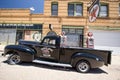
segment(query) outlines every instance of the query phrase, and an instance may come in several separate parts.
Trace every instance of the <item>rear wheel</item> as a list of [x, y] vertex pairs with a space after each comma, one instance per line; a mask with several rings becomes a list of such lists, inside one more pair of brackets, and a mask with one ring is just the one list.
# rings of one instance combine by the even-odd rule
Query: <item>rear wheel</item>
[[17, 54], [11, 54], [8, 59], [8, 64], [14, 65], [17, 64], [21, 63], [21, 59], [19, 55]]
[[90, 66], [89, 62], [85, 61], [79, 61], [76, 66], [76, 70], [79, 72], [86, 73], [90, 70]]

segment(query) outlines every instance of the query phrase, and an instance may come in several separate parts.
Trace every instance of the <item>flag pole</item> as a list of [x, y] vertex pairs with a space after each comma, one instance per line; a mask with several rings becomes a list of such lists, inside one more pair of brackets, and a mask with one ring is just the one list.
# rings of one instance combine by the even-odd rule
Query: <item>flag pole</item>
[[86, 4], [87, 8], [86, 15], [85, 27], [85, 31], [84, 36], [85, 34], [84, 39], [84, 47], [87, 47], [86, 41], [87, 39], [87, 35], [89, 27], [88, 24], [88, 11], [91, 4], [91, 2], [90, 2]]

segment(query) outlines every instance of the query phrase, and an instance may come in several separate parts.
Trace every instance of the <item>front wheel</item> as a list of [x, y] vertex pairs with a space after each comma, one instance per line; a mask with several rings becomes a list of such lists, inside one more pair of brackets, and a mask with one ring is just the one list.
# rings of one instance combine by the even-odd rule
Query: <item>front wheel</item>
[[21, 59], [19, 55], [17, 54], [11, 54], [8, 59], [8, 64], [14, 65], [17, 64], [21, 63]]
[[76, 70], [79, 72], [86, 73], [90, 70], [90, 64], [86, 61], [79, 61], [76, 66]]

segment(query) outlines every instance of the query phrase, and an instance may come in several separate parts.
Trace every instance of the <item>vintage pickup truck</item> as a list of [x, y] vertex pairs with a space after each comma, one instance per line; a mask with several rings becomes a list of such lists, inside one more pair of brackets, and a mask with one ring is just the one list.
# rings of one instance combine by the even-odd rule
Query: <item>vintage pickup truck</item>
[[92, 68], [96, 68], [100, 67], [104, 65], [109, 66], [107, 65], [111, 64], [111, 51], [101, 50], [91, 49], [87, 48], [75, 47], [70, 47], [68, 46], [64, 47], [60, 47], [61, 36], [47, 36], [46, 37], [45, 36], [41, 42], [29, 41], [25, 41], [23, 40], [19, 41], [18, 45], [8, 45], [5, 47], [3, 55], [5, 56], [5, 55], [9, 54], [7, 61], [10, 64], [18, 64], [22, 62], [38, 62], [38, 63], [42, 61], [47, 62], [44, 64], [51, 63], [50, 65], [54, 65], [58, 64], [58, 66], [60, 66], [68, 65], [74, 68], [79, 72], [85, 73], [89, 71]]

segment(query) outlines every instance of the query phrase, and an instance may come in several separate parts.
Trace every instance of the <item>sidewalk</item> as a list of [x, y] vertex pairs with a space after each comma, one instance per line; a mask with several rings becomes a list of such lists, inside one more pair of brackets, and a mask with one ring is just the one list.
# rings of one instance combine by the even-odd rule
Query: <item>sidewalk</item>
[[0, 52], [3, 52], [4, 50], [5, 45], [0, 45]]

